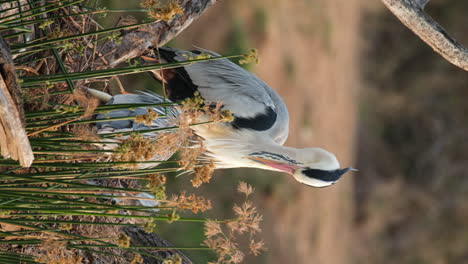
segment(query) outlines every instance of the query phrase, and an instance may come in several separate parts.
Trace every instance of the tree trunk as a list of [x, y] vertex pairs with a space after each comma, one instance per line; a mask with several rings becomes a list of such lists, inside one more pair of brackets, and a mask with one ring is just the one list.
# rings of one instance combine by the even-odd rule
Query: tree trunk
[[33, 153], [24, 127], [24, 115], [21, 97], [20, 96], [20, 89], [8, 46], [0, 36], [0, 145], [1, 155], [5, 158], [10, 158], [15, 160], [19, 160], [21, 166], [25, 167], [29, 167], [34, 159]]

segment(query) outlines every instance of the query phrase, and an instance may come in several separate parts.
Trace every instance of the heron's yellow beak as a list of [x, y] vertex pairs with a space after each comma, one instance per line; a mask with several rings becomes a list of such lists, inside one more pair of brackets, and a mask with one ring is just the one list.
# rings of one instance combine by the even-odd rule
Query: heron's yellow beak
[[285, 172], [290, 174], [294, 174], [294, 171], [300, 168], [297, 164], [293, 164], [291, 163], [274, 160], [267, 159], [258, 157], [248, 156], [247, 157], [248, 159], [257, 162], [266, 166], [273, 170]]

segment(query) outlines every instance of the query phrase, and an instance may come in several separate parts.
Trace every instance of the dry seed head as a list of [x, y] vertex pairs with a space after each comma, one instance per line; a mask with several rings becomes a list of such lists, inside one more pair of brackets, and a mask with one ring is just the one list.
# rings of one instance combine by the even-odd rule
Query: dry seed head
[[130, 237], [123, 233], [122, 232], [119, 236], [119, 237], [116, 242], [116, 243], [119, 247], [126, 248], [130, 247]]
[[155, 200], [164, 200], [167, 198], [165, 193], [166, 187], [165, 189], [166, 178], [164, 175], [157, 173], [153, 173], [155, 174], [151, 174], [147, 175], [149, 182], [148, 186], [153, 194]]
[[175, 209], [170, 213], [172, 214], [168, 214], [167, 217], [168, 217], [167, 221], [168, 223], [172, 223], [179, 220], [180, 218], [180, 216], [176, 213], [176, 209]]
[[55, 39], [67, 36], [67, 34], [69, 34], [70, 33], [65, 30], [61, 30], [60, 27], [55, 27], [51, 32], [46, 35], [47, 39]]
[[234, 116], [233, 116], [231, 111], [229, 110], [222, 110], [223, 106], [222, 102], [217, 102], [213, 108], [213, 104], [207, 105], [205, 105], [202, 109], [203, 113], [208, 117], [206, 118], [214, 123], [225, 122], [231, 122], [234, 120]]
[[159, 173], [154, 173], [152, 174], [148, 174], [147, 177], [151, 185], [156, 186], [164, 185], [166, 182], [166, 177], [163, 175]]
[[217, 237], [212, 237], [205, 240], [204, 243], [206, 245], [214, 251], [218, 257], [217, 261], [213, 263], [231, 263], [235, 264], [237, 263], [241, 263], [245, 255], [238, 248], [237, 244], [225, 236], [215, 236]]
[[[137, 133], [134, 133], [122, 141], [121, 145], [115, 149], [113, 156], [114, 161], [121, 161], [125, 162], [132, 161], [161, 160], [166, 160], [175, 152], [178, 147], [179, 141], [179, 135], [172, 133], [166, 133], [158, 134], [156, 138], [154, 139], [149, 138]], [[136, 167], [139, 165], [137, 164], [131, 164], [125, 166]]]
[[120, 44], [122, 40], [123, 37], [122, 36], [120, 32], [115, 32], [111, 33], [111, 34], [107, 36], [107, 39], [116, 43], [116, 44]]
[[190, 110], [190, 111], [182, 109], [181, 113], [177, 118], [174, 123], [178, 128], [176, 133], [177, 133], [179, 138], [184, 141], [193, 135], [193, 132], [189, 125], [193, 124], [201, 115], [201, 113], [200, 113], [195, 110]]
[[238, 186], [237, 189], [238, 192], [245, 194], [246, 198], [247, 197], [254, 192], [254, 188], [250, 185], [246, 183], [241, 181]]
[[199, 157], [202, 156], [205, 150], [204, 147], [202, 139], [198, 139], [198, 145], [192, 146], [187, 146], [181, 149], [180, 154], [180, 158], [179, 163], [180, 167], [184, 169], [185, 170], [191, 170], [195, 168], [198, 162]]
[[144, 228], [145, 232], [150, 233], [155, 232], [156, 230], [157, 225], [156, 224], [156, 220], [152, 218], [150, 219], [144, 224]]
[[178, 210], [190, 210], [194, 213], [198, 213], [199, 211], [203, 212], [207, 210], [212, 208], [211, 203], [211, 201], [206, 199], [203, 197], [197, 197], [196, 195], [192, 194], [188, 196], [187, 195], [185, 191], [184, 191], [177, 195], [173, 195], [170, 202], [168, 202], [168, 206], [174, 207]]
[[54, 108], [55, 112], [63, 114], [70, 113], [76, 113], [80, 111], [82, 109], [79, 106], [75, 105], [56, 105], [58, 106], [54, 106]]
[[166, 187], [163, 185], [158, 185], [160, 186], [155, 186], [151, 188], [151, 191], [153, 195], [155, 200], [166, 200], [167, 198], [166, 191]]
[[168, 1], [154, 0], [144, 0], [141, 4], [142, 8], [147, 8], [149, 16], [153, 18], [158, 20], [162, 20], [167, 22], [171, 20], [175, 15], [182, 14], [184, 10], [182, 8], [176, 1], [172, 0]]
[[204, 233], [207, 238], [209, 238], [217, 235], [222, 233], [221, 225], [218, 223], [213, 221], [209, 221], [204, 223]]
[[149, 146], [149, 139], [144, 137], [140, 134], [131, 134], [127, 139], [123, 140], [121, 145], [117, 148], [115, 150], [114, 156], [114, 160], [119, 161], [134, 161], [143, 160], [146, 155], [148, 144]]
[[249, 53], [242, 56], [243, 58], [239, 60], [239, 63], [242, 64], [253, 63], [254, 61], [257, 65], [259, 63], [258, 50], [256, 49], [251, 49]]
[[118, 214], [118, 211], [120, 210], [116, 209], [114, 210], [106, 210], [105, 213], [110, 214]]
[[143, 115], [139, 115], [135, 117], [135, 122], [138, 123], [143, 124], [148, 126], [152, 124], [154, 120], [158, 118], [158, 114], [153, 110], [150, 108], [148, 108], [147, 111], [148, 114]]
[[227, 224], [231, 231], [232, 232], [237, 232], [241, 234], [245, 232], [249, 232], [253, 234], [261, 232], [260, 225], [262, 219], [262, 215], [258, 214], [256, 208], [253, 206], [251, 201], [245, 201], [242, 206], [234, 205], [233, 210], [237, 217], [236, 219], [232, 221]]
[[220, 120], [218, 121], [223, 122], [232, 122], [234, 121], [234, 117], [231, 111], [229, 110], [224, 110], [220, 111]]
[[[251, 201], [247, 200], [240, 206], [236, 205], [233, 206], [233, 210], [236, 216], [236, 219], [227, 223], [227, 225], [232, 232], [241, 234], [248, 231], [251, 235], [257, 233], [261, 232], [260, 225], [261, 219], [262, 221], [262, 216], [258, 213], [256, 209], [253, 205]], [[244, 182], [240, 182], [238, 186], [238, 191], [245, 194], [247, 198], [254, 191], [252, 187]]]
[[168, 157], [165, 159], [168, 159], [176, 150], [180, 148], [182, 144], [186, 139], [184, 134], [179, 133], [179, 131], [175, 132], [171, 132], [161, 133], [158, 134], [156, 139], [152, 141], [155, 143], [151, 146], [153, 153], [159, 157]]
[[245, 257], [245, 255], [242, 251], [238, 250], [236, 251], [235, 251], [233, 255], [230, 257], [229, 261], [231, 261], [233, 263], [241, 263]]
[[[252, 236], [261, 231], [259, 227], [262, 216], [258, 214], [255, 208], [250, 201], [246, 201], [242, 206], [235, 205], [233, 209], [236, 215], [236, 219], [228, 222], [226, 224], [230, 232], [226, 234], [220, 224], [212, 221], [205, 222], [204, 233], [206, 237], [204, 244], [211, 248], [218, 256], [217, 262], [211, 262], [212, 264], [239, 263], [243, 260], [245, 256], [236, 243], [237, 239], [238, 239], [236, 235], [247, 234], [249, 237], [250, 243], [248, 248], [249, 252], [256, 256], [266, 250], [263, 241], [255, 241]], [[238, 191], [245, 194], [247, 197], [253, 192], [253, 188], [247, 184], [241, 182], [238, 187]]]
[[144, 261], [143, 257], [141, 255], [137, 254], [136, 253], [130, 263], [131, 264], [142, 264]]
[[204, 100], [203, 99], [200, 95], [199, 91], [195, 91], [194, 94], [194, 96], [189, 98], [184, 99], [181, 103], [182, 107], [182, 110], [187, 111], [192, 111], [198, 109], [204, 104]]
[[222, 110], [223, 106], [222, 102], [205, 102], [197, 90], [192, 98], [187, 98], [181, 102], [180, 111], [183, 114], [180, 114], [177, 120], [178, 122], [179, 129], [190, 129], [190, 125], [200, 122], [204, 122], [209, 121], [214, 123], [223, 122], [232, 122], [234, 118], [230, 110]]
[[182, 258], [179, 254], [175, 253], [175, 254], [167, 258], [163, 261], [163, 264], [182, 264], [183, 262], [182, 263]]
[[261, 251], [266, 251], [266, 249], [263, 240], [257, 242], [252, 239], [251, 238], [249, 245], [250, 252], [255, 256], [256, 256], [260, 255]]
[[192, 186], [198, 188], [203, 183], [208, 183], [212, 177], [215, 167], [214, 163], [212, 160], [210, 163], [195, 167], [193, 170], [194, 171], [194, 175], [192, 179], [191, 180]]
[[65, 231], [71, 230], [73, 227], [73, 225], [68, 223], [62, 223], [64, 224], [60, 224], [59, 227], [60, 230]]
[[0, 210], [0, 217], [9, 215], [10, 213], [11, 215], [11, 211], [7, 210]]

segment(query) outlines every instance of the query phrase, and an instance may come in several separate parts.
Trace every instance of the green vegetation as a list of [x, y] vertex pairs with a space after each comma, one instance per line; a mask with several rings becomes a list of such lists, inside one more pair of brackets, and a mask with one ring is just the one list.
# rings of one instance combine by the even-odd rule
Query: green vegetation
[[[248, 49], [249, 45], [249, 38], [245, 26], [242, 21], [238, 19], [234, 19], [231, 24], [231, 28], [227, 36], [225, 48], [225, 53], [230, 55], [237, 54], [245, 53]], [[251, 64], [244, 64], [243, 67], [247, 69], [251, 68]]]
[[[0, 159], [0, 263], [80, 263], [85, 258], [99, 258], [104, 263], [140, 263], [144, 259], [168, 263], [181, 263], [179, 253], [166, 257], [157, 252], [179, 250], [186, 252], [198, 252], [197, 258], [225, 263], [239, 263], [244, 255], [236, 244], [239, 236], [247, 234], [251, 253], [257, 255], [264, 245], [252, 236], [259, 232], [260, 216], [249, 200], [253, 191], [249, 185], [240, 183], [238, 191], [245, 199], [234, 206], [231, 198], [226, 206], [236, 210], [221, 217], [204, 212], [212, 207], [210, 199], [181, 190], [180, 184], [189, 177], [194, 188], [210, 180], [214, 165], [197, 163], [203, 150], [201, 144], [193, 145], [194, 138], [188, 138], [190, 127], [198, 123], [181, 123], [183, 118], [194, 120], [197, 112], [190, 101], [180, 103], [101, 105], [86, 92], [88, 88], [106, 90], [119, 83], [122, 76], [130, 79], [135, 75], [152, 70], [179, 67], [185, 63], [157, 64], [143, 65], [132, 61], [118, 68], [109, 68], [102, 59], [98, 49], [103, 43], [120, 41], [120, 32], [152, 22], [138, 22], [128, 25], [101, 25], [96, 15], [130, 12], [143, 13], [137, 6], [130, 9], [103, 9], [94, 1], [57, 0], [53, 1], [3, 1], [0, 6], [12, 12], [0, 18], [0, 35], [9, 41], [22, 88], [21, 93], [24, 101], [26, 129], [36, 158], [31, 168], [21, 168], [16, 161]], [[93, 126], [95, 114], [104, 114], [102, 121], [133, 120], [142, 123], [166, 116], [151, 112], [151, 107], [179, 107], [182, 113], [173, 127], [127, 132], [97, 134]], [[132, 239], [132, 227], [149, 235], [155, 231], [171, 242], [176, 235], [184, 238], [173, 246], [143, 245]], [[120, 118], [105, 117], [109, 112], [131, 108], [147, 108], [147, 114]], [[171, 160], [154, 160], [154, 156], [169, 157], [180, 147], [180, 156]], [[146, 132], [159, 132], [158, 136], [149, 139], [141, 135]], [[222, 57], [252, 59], [252, 54]], [[220, 58], [195, 58], [189, 63]], [[230, 191], [234, 195], [237, 182], [231, 182]], [[140, 168], [148, 164], [161, 164], [154, 168]], [[184, 170], [194, 171], [193, 175], [180, 173]]]
[[255, 35], [262, 37], [266, 34], [267, 28], [269, 22], [269, 18], [266, 10], [262, 7], [259, 6], [254, 9], [253, 20], [253, 30]]

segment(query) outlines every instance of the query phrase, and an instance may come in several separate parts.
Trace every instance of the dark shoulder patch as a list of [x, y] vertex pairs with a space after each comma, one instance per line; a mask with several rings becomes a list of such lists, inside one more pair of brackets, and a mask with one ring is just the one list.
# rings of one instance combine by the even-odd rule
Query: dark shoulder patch
[[[194, 97], [194, 92], [198, 90], [198, 86], [194, 84], [184, 67], [179, 67], [171, 69], [171, 70], [174, 75], [166, 81], [168, 81], [166, 88], [168, 97], [171, 101], [176, 102], [181, 101], [185, 99]], [[176, 62], [175, 57], [177, 56], [175, 51], [169, 48], [159, 48], [159, 53], [162, 58], [170, 63], [172, 62]]]
[[266, 111], [266, 113], [260, 114], [252, 118], [249, 118], [235, 117], [233, 122], [232, 123], [233, 127], [240, 129], [241, 128], [245, 128], [260, 131], [264, 131], [269, 129], [273, 126], [276, 121], [277, 117], [277, 114], [272, 107], [268, 107]]
[[198, 90], [198, 86], [194, 84], [186, 71], [183, 67], [179, 67], [173, 69], [175, 76], [168, 80], [166, 87], [168, 97], [171, 101], [176, 102], [181, 101], [185, 99], [194, 97], [194, 93]]

